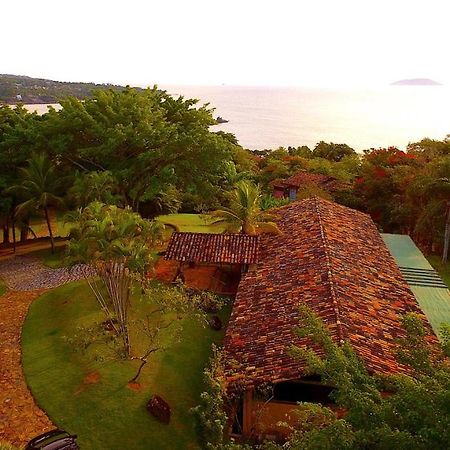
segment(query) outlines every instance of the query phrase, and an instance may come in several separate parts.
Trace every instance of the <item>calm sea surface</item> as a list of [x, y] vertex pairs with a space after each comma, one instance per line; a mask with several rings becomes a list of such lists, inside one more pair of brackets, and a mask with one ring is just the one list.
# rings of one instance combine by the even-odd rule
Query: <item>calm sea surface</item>
[[[252, 149], [275, 148], [279, 146], [295, 146], [304, 145], [313, 146], [320, 140], [338, 143], [345, 143], [360, 151], [367, 148], [393, 146], [403, 148], [409, 143], [425, 138], [443, 139], [450, 131], [450, 89], [444, 86], [391, 86], [375, 90], [341, 90], [302, 88], [276, 88], [223, 86], [211, 87], [165, 86], [160, 86], [171, 93], [197, 98], [203, 103], [209, 102], [211, 106], [216, 108], [215, 115], [228, 119], [229, 123], [216, 126], [212, 128], [234, 133], [244, 147]], [[46, 112], [46, 105], [29, 105], [30, 109], [37, 110], [41, 113]]]

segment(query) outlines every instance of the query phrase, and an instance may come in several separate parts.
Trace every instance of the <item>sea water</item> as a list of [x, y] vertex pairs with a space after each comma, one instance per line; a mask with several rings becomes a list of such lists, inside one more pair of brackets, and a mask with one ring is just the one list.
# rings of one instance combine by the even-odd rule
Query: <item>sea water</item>
[[[345, 143], [359, 151], [371, 148], [394, 146], [404, 149], [409, 142], [414, 142], [426, 137], [442, 140], [450, 131], [450, 89], [445, 86], [391, 86], [375, 89], [329, 89], [285, 87], [193, 86], [166, 86], [159, 86], [174, 95], [182, 95], [199, 99], [199, 104], [208, 103], [215, 108], [214, 117], [220, 116], [230, 122], [214, 126], [213, 130], [221, 130], [235, 134], [241, 145], [250, 149], [272, 149], [281, 146], [295, 146], [306, 145], [313, 147], [321, 140], [328, 142]], [[30, 105], [30, 109], [36, 109], [41, 113], [46, 111], [46, 105]]]

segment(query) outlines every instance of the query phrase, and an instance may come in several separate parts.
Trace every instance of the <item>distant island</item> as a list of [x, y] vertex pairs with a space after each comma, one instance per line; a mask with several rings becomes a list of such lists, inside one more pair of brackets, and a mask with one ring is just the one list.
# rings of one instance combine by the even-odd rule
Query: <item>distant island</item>
[[401, 80], [391, 83], [391, 85], [400, 86], [423, 86], [438, 85], [442, 85], [442, 84], [433, 80], [426, 78], [419, 78], [415, 79], [407, 79]]
[[117, 90], [124, 90], [124, 86], [109, 84], [101, 84], [78, 82], [62, 82], [25, 76], [12, 75], [8, 74], [0, 74], [0, 103], [13, 104], [19, 103], [30, 104], [41, 104], [58, 103], [61, 98], [72, 96], [81, 99], [92, 96], [93, 91], [98, 90], [112, 89]]

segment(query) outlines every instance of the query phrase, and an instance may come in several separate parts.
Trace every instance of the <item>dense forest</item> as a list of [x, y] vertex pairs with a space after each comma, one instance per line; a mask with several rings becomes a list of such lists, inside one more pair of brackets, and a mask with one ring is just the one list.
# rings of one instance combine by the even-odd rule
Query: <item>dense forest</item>
[[296, 195], [300, 199], [314, 194], [369, 213], [383, 232], [409, 233], [424, 250], [440, 252], [443, 246], [447, 201], [450, 197], [450, 137], [441, 141], [425, 138], [419, 142], [412, 143], [404, 150], [393, 148], [368, 149], [362, 153], [356, 153], [349, 145], [320, 142], [313, 148], [302, 146], [252, 152], [241, 147], [233, 134], [209, 130], [214, 121], [212, 108], [198, 105], [196, 100], [174, 97], [156, 88], [143, 90], [125, 89], [121, 91], [110, 89], [99, 91], [83, 102], [72, 96], [61, 101], [62, 110], [52, 110], [41, 116], [19, 107], [0, 106], [0, 188], [3, 192], [0, 203], [0, 222], [5, 232], [4, 241], [11, 239], [8, 229], [13, 222], [27, 227], [27, 214], [17, 216], [15, 206], [24, 200], [19, 194], [8, 188], [20, 182], [22, 169], [34, 155], [44, 155], [53, 166], [59, 185], [54, 193], [60, 200], [53, 207], [68, 210], [87, 205], [94, 197], [106, 203], [129, 206], [146, 218], [172, 212], [198, 212], [209, 211], [227, 203], [229, 192], [239, 180], [246, 179], [260, 185], [264, 193], [262, 202], [264, 210], [286, 201], [272, 197], [272, 187], [274, 180], [287, 178], [299, 172], [325, 175], [337, 181], [332, 192], [314, 181], [304, 184]]
[[103, 90], [107, 89], [122, 90], [125, 88], [117, 85], [74, 82], [62, 82], [16, 75], [0, 74], [0, 103], [13, 104], [20, 102], [27, 104], [36, 104], [57, 103], [63, 98], [70, 96], [81, 99], [91, 96], [94, 90]]

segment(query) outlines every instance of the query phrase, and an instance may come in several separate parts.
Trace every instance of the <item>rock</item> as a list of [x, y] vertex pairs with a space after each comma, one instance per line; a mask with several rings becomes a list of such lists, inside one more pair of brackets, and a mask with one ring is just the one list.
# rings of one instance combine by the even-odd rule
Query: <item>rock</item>
[[163, 423], [168, 424], [170, 421], [171, 411], [170, 407], [167, 402], [165, 402], [159, 395], [154, 395], [148, 402], [146, 407], [149, 413], [153, 415], [156, 419]]
[[210, 318], [209, 323], [210, 327], [214, 330], [218, 331], [222, 329], [222, 323], [221, 319], [217, 316], [215, 315]]

